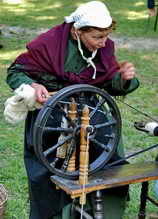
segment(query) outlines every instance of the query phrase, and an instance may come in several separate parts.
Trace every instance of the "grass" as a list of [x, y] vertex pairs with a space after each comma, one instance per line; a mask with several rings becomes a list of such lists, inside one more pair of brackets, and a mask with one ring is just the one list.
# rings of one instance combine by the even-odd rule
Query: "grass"
[[[0, 103], [0, 183], [3, 183], [7, 189], [9, 194], [5, 216], [5, 219], [28, 219], [28, 196], [27, 179], [23, 162], [23, 123], [15, 126], [10, 125], [4, 120], [3, 113], [4, 107], [3, 103], [12, 93], [5, 82], [6, 73], [6, 69], [15, 58], [19, 54], [25, 49], [25, 45], [28, 40], [26, 36], [20, 37], [4, 37], [0, 36], [0, 41], [5, 46], [0, 52], [0, 91], [1, 89]], [[64, 16], [73, 11], [76, 6], [82, 2], [88, 2], [84, 0], [80, 1], [65, 0], [25, 0], [18, 4], [8, 3], [7, 0], [0, 0], [0, 20], [2, 24], [12, 26], [18, 26], [31, 29], [48, 28], [63, 21]], [[157, 75], [158, 63], [158, 52], [143, 50], [132, 51], [125, 49], [118, 49], [117, 54], [119, 60], [129, 60], [135, 64], [137, 71], [137, 75], [141, 83], [139, 89], [126, 97], [125, 102], [139, 110], [149, 114], [154, 118], [158, 118], [158, 96], [157, 87], [158, 79]], [[147, 19], [146, 0], [123, 0], [119, 1], [113, 0], [105, 0], [111, 11], [114, 18], [117, 22], [118, 26], [115, 34], [120, 36], [137, 37], [146, 37], [155, 39], [157, 35], [150, 26], [148, 31], [146, 32]], [[133, 122], [143, 120], [150, 121], [150, 119], [121, 103], [117, 102], [121, 111], [123, 122], [123, 139], [126, 151], [129, 153], [145, 148], [150, 145], [157, 143], [157, 138], [151, 137], [143, 133], [136, 131], [133, 126]], [[124, 219], [132, 219], [136, 218], [138, 209], [138, 195], [140, 192], [140, 184], [131, 186], [131, 199]], [[153, 150], [137, 157], [131, 160], [131, 162], [153, 160], [157, 152]], [[156, 211], [156, 208], [148, 203], [147, 209], [148, 213]], [[153, 194], [153, 183], [152, 183], [150, 194]], [[155, 20], [152, 17], [151, 23]]]
[[[50, 27], [63, 21], [64, 16], [68, 15], [81, 3], [87, 2], [87, 0], [77, 1], [67, 0], [69, 1], [57, 0], [47, 0], [43, 2], [40, 0], [21, 0], [22, 4], [11, 4], [5, 3], [8, 1], [0, 0], [1, 6], [0, 11], [1, 11], [0, 15], [0, 19], [3, 24], [14, 26], [19, 26], [32, 28], [41, 27]], [[158, 35], [152, 31], [146, 31], [148, 16], [146, 8], [146, 0], [139, 0], [141, 1], [133, 0], [124, 0], [120, 1], [110, 0], [106, 0], [106, 4], [110, 10], [113, 17], [118, 23], [117, 34], [129, 36], [142, 36], [142, 35], [155, 37]], [[153, 26], [154, 19], [153, 17], [150, 22]], [[12, 2], [16, 2], [16, 0], [12, 0]]]

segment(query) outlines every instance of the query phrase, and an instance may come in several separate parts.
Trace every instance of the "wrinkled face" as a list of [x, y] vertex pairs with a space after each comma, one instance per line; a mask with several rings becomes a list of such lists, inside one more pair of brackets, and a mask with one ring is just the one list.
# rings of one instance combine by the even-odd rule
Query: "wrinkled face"
[[104, 47], [105, 47], [106, 42], [109, 34], [111, 31], [112, 30], [106, 30], [102, 31], [92, 28], [88, 31], [86, 31], [78, 30], [77, 32], [79, 36], [81, 41], [89, 51], [93, 52], [94, 51], [97, 49]]

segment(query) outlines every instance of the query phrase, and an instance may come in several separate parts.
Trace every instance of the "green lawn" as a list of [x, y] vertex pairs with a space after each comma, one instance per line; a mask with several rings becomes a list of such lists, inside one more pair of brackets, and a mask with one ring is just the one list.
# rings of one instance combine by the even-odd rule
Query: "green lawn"
[[[23, 162], [23, 124], [19, 124], [14, 126], [9, 124], [4, 120], [3, 113], [5, 101], [12, 93], [5, 82], [6, 70], [9, 65], [15, 58], [19, 54], [25, 49], [25, 45], [28, 40], [26, 36], [20, 37], [4, 37], [0, 35], [0, 42], [5, 46], [0, 51], [0, 89], [1, 93], [0, 100], [0, 183], [4, 184], [8, 191], [9, 197], [6, 208], [5, 219], [28, 219], [28, 196], [27, 179]], [[21, 4], [13, 4], [0, 0], [0, 23], [8, 26], [18, 26], [31, 29], [48, 28], [63, 21], [64, 16], [72, 12], [77, 5], [88, 1], [56, 0], [27, 0], [23, 0]], [[154, 50], [152, 51], [142, 50], [131, 51], [126, 49], [118, 49], [117, 54], [119, 60], [129, 60], [135, 64], [137, 71], [137, 76], [141, 83], [140, 88], [136, 91], [125, 98], [125, 102], [131, 105], [137, 109], [151, 115], [153, 117], [158, 118], [158, 91], [157, 87], [158, 81], [158, 51]], [[147, 19], [146, 0], [123, 0], [119, 1], [113, 0], [106, 0], [107, 4], [110, 9], [115, 20], [117, 20], [117, 27], [115, 34], [120, 36], [137, 37], [156, 38], [158, 34], [158, 30], [155, 34], [151, 25], [146, 32]], [[122, 103], [118, 102], [121, 111], [123, 122], [123, 139], [126, 152], [131, 153], [151, 145], [157, 143], [157, 138], [148, 136], [135, 130], [133, 126], [133, 122], [143, 120], [147, 121], [151, 120], [131, 109]], [[140, 184], [131, 186], [131, 200], [128, 205], [125, 219], [134, 219], [137, 217], [138, 205], [138, 195], [140, 192]], [[156, 157], [156, 150], [137, 156], [129, 162], [152, 160]], [[148, 213], [156, 211], [156, 208], [148, 203], [147, 209]], [[150, 22], [153, 26], [154, 19], [153, 17]], [[153, 194], [153, 185], [149, 194]]]

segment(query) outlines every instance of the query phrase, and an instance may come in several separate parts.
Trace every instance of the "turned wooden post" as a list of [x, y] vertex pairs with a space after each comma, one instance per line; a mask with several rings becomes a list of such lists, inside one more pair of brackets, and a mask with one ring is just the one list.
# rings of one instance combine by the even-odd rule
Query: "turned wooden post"
[[94, 204], [93, 202], [94, 215], [94, 219], [104, 219], [104, 207], [103, 198], [102, 191], [98, 190], [94, 192], [93, 195], [93, 200]]
[[[84, 186], [84, 185], [88, 183], [88, 174], [89, 156], [89, 141], [87, 137], [87, 128], [89, 125], [89, 110], [87, 105], [83, 108], [81, 120], [80, 138], [80, 166], [79, 168], [80, 172], [79, 177], [79, 184]], [[80, 204], [85, 204], [86, 202], [86, 195], [83, 190], [83, 193], [80, 198]]]
[[[69, 107], [70, 107], [68, 112], [68, 116], [72, 121], [76, 120], [77, 114], [77, 105], [74, 99], [75, 98], [72, 98], [72, 102]], [[67, 171], [75, 171], [75, 166], [76, 154], [76, 150], [75, 150], [72, 155], [69, 161], [69, 162], [68, 166]]]

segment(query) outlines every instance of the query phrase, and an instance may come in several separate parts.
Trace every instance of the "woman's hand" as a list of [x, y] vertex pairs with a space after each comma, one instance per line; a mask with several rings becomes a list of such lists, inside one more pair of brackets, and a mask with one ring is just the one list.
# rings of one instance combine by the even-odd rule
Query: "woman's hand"
[[119, 72], [121, 73], [121, 78], [124, 80], [129, 80], [133, 79], [136, 75], [135, 68], [133, 64], [129, 62], [123, 62], [121, 63], [120, 64], [120, 68]]
[[37, 83], [32, 83], [31, 86], [32, 87], [35, 89], [36, 98], [37, 102], [41, 103], [42, 104], [46, 102], [49, 96], [47, 89], [42, 85]]

